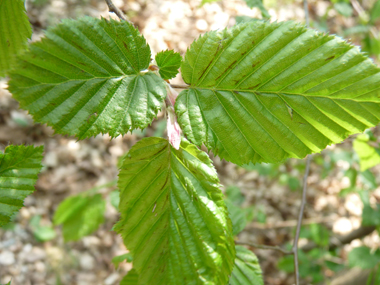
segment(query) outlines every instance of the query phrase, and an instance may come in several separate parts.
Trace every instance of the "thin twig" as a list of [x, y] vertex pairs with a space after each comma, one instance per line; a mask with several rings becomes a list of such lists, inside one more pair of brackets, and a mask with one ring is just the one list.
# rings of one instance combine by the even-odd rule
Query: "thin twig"
[[[249, 231], [255, 229], [259, 229], [263, 230], [270, 229], [275, 229], [291, 227], [296, 227], [298, 223], [298, 220], [286, 220], [284, 221], [280, 221], [272, 223], [264, 224], [256, 222], [253, 222], [248, 225], [245, 229], [245, 231]], [[334, 215], [315, 217], [302, 220], [302, 225], [319, 224], [332, 223], [339, 216], [335, 214], [332, 214]]]
[[299, 285], [299, 278], [298, 257], [298, 244], [301, 226], [306, 202], [307, 182], [307, 178], [309, 174], [311, 155], [308, 155], [306, 164], [306, 168], [303, 180], [303, 191], [302, 195], [301, 206], [299, 214], [297, 226], [296, 233], [293, 246], [294, 259], [295, 277], [295, 285]]
[[169, 85], [173, 88], [182, 89], [187, 89], [190, 87], [187, 85], [175, 84], [171, 84]]
[[307, 0], [303, 0], [303, 4], [304, 8], [305, 18], [306, 26], [309, 27], [309, 17], [308, 4]]
[[293, 254], [293, 251], [288, 251], [278, 246], [271, 246], [259, 244], [250, 243], [246, 242], [243, 242], [235, 241], [235, 244], [242, 245], [250, 246], [250, 247], [262, 249], [269, 250], [274, 250], [279, 251], [284, 254], [286, 255], [290, 255]]
[[[347, 244], [356, 239], [359, 239], [364, 237], [370, 234], [376, 230], [376, 226], [362, 226], [345, 235], [341, 236], [336, 236], [332, 238], [330, 238], [328, 246], [328, 250], [333, 250], [345, 244]], [[313, 242], [310, 242], [300, 248], [306, 252], [310, 251], [315, 248], [319, 246]]]
[[121, 20], [125, 21], [130, 22], [126, 17], [122, 11], [113, 4], [112, 0], [105, 0], [106, 4], [107, 3], [109, 10], [109, 12], [112, 12], [116, 14], [119, 18]]

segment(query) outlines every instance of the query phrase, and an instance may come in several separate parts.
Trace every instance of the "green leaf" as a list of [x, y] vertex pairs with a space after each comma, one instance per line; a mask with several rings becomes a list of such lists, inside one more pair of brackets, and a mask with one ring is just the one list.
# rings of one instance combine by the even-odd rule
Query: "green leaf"
[[229, 284], [232, 285], [263, 285], [264, 283], [262, 276], [262, 272], [259, 264], [258, 259], [254, 253], [242, 246], [236, 246], [236, 254], [235, 263]]
[[56, 237], [56, 233], [54, 229], [48, 226], [38, 226], [33, 232], [34, 236], [37, 240], [42, 242], [51, 240], [55, 238]]
[[27, 40], [32, 36], [32, 29], [27, 17], [24, 4], [22, 0], [0, 0], [0, 71], [0, 77], [5, 76], [6, 72], [12, 67], [15, 61], [15, 56], [27, 48]]
[[120, 263], [126, 260], [126, 261], [131, 262], [132, 262], [133, 259], [131, 254], [129, 253], [127, 253], [125, 254], [113, 257], [112, 260], [112, 262], [116, 269], [117, 269]]
[[363, 190], [359, 192], [359, 195], [363, 204], [362, 219], [362, 225], [367, 226], [376, 226], [380, 225], [380, 204], [377, 204], [377, 209], [373, 209], [371, 206], [370, 201], [370, 196], [368, 191]]
[[371, 11], [370, 18], [371, 18], [370, 22], [373, 23], [378, 19], [380, 18], [380, 1], [375, 1], [375, 3]]
[[38, 174], [42, 167], [41, 162], [42, 160], [43, 146], [36, 147], [32, 146], [17, 145], [11, 145], [6, 148], [4, 153], [0, 153], [0, 226], [3, 226], [10, 222], [11, 218], [23, 205], [23, 200], [35, 190], [34, 185], [38, 177]]
[[351, 250], [349, 253], [348, 257], [349, 265], [353, 267], [359, 267], [363, 269], [370, 269], [376, 266], [380, 261], [380, 250], [378, 250], [373, 253], [371, 253], [371, 249], [367, 247], [363, 246], [361, 247], [357, 247]]
[[117, 210], [118, 210], [118, 208], [120, 201], [120, 195], [119, 190], [115, 190], [111, 192], [109, 196], [110, 196], [110, 202], [113, 207]]
[[353, 13], [353, 9], [349, 3], [341, 2], [339, 2], [334, 4], [334, 7], [337, 12], [343, 16], [347, 17], [351, 17]]
[[178, 73], [179, 72], [178, 70], [181, 64], [182, 60], [182, 58], [180, 54], [171, 50], [165, 50], [167, 51], [162, 51], [158, 53], [155, 57], [156, 62], [159, 68], [159, 73], [163, 79], [171, 79], [175, 77]]
[[242, 194], [240, 188], [236, 186], [228, 186], [225, 193], [227, 198], [236, 205], [239, 206], [244, 202], [245, 198]]
[[255, 7], [260, 9], [261, 12], [263, 17], [266, 18], [270, 18], [270, 16], [268, 12], [265, 8], [262, 0], [244, 0], [249, 8], [251, 8], [251, 9]]
[[226, 284], [233, 265], [234, 255], [234, 246], [231, 223], [229, 219], [216, 172], [207, 154], [199, 150], [195, 146], [183, 140], [178, 151], [172, 147], [166, 139], [152, 137], [143, 139], [134, 146], [125, 157], [119, 174], [120, 204], [121, 219], [115, 226], [116, 231], [122, 235], [125, 245], [132, 254], [134, 267], [140, 275], [139, 282], [143, 284], [166, 284]]
[[370, 140], [370, 136], [366, 134], [362, 134], [357, 136], [353, 143], [353, 147], [357, 154], [358, 154], [360, 161], [360, 167], [361, 171], [364, 171], [378, 164], [380, 164], [380, 152], [379, 148], [374, 147], [369, 144]]
[[139, 276], [137, 272], [133, 267], [124, 277], [121, 281], [120, 284], [121, 285], [138, 285], [143, 284], [138, 282], [138, 278]]
[[233, 235], [237, 235], [238, 234], [245, 228], [246, 224], [246, 215], [244, 210], [238, 206], [235, 205], [231, 200], [227, 199], [225, 199], [225, 203], [227, 207], [231, 221], [232, 221]]
[[128, 22], [85, 17], [78, 20], [65, 20], [60, 24], [48, 30], [45, 37], [41, 41], [30, 44], [30, 51], [19, 57], [16, 69], [10, 73], [9, 89], [20, 103], [21, 107], [29, 111], [36, 121], [50, 125], [58, 133], [74, 135], [81, 139], [99, 134], [109, 133], [113, 137], [126, 133], [136, 128], [143, 129], [150, 124], [163, 104], [166, 92], [163, 80], [152, 72], [146, 70], [149, 65], [151, 52], [143, 36]]
[[362, 182], [368, 189], [372, 190], [378, 187], [377, 186], [376, 180], [372, 172], [368, 169], [366, 171], [362, 172], [360, 172], [360, 178]]
[[40, 224], [41, 218], [40, 214], [32, 217], [29, 223], [33, 233], [36, 240], [42, 242], [51, 240], [55, 238], [56, 237], [56, 233], [54, 229], [52, 227], [48, 226], [43, 226]]
[[380, 117], [380, 72], [370, 59], [360, 52], [359, 48], [349, 44], [339, 37], [323, 34], [293, 22], [271, 23], [263, 21], [256, 21], [236, 25], [229, 29], [207, 33], [194, 42], [186, 53], [181, 69], [184, 81], [190, 85], [189, 89], [182, 91], [176, 101], [176, 111], [181, 128], [189, 140], [197, 145], [203, 144], [222, 158], [240, 165], [252, 162], [280, 162], [289, 157], [304, 158], [307, 154], [320, 151], [330, 144], [340, 142], [352, 134], [360, 132], [379, 123]]
[[94, 232], [104, 220], [105, 202], [100, 193], [92, 196], [84, 196], [80, 195], [68, 197], [58, 206], [53, 219], [55, 225], [59, 225], [62, 224], [63, 228], [63, 236], [65, 241], [75, 241], [80, 239], [84, 236], [88, 235]]

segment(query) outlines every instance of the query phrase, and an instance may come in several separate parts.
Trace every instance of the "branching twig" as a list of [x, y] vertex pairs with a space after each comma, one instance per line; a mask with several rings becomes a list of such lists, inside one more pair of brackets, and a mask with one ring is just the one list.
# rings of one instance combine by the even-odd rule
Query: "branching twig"
[[[291, 227], [296, 227], [298, 222], [298, 220], [286, 220], [284, 221], [280, 221], [272, 223], [264, 224], [256, 222], [253, 222], [248, 225], [245, 229], [245, 231], [249, 231], [253, 229], [259, 229], [263, 230], [270, 229], [275, 229]], [[302, 225], [318, 224], [323, 223], [330, 223], [334, 221], [338, 216], [339, 215], [334, 214], [329, 216], [312, 217], [314, 218], [305, 219], [302, 221]]]
[[235, 244], [242, 245], [250, 246], [250, 247], [269, 250], [274, 250], [279, 251], [284, 254], [286, 255], [290, 255], [294, 253], [292, 251], [288, 251], [278, 246], [272, 246], [257, 244], [252, 243], [244, 242], [235, 241]]
[[[337, 236], [334, 238], [330, 239], [328, 246], [328, 250], [332, 250], [345, 244], [347, 244], [356, 239], [359, 239], [364, 237], [370, 234], [376, 230], [376, 226], [362, 226], [357, 229], [345, 235], [341, 236]], [[307, 252], [319, 246], [313, 242], [310, 242], [300, 248], [304, 251]]]
[[118, 16], [120, 20], [122, 20], [130, 22], [125, 16], [123, 12], [113, 4], [112, 0], [105, 0], [106, 4], [107, 3], [109, 10], [109, 12], [113, 12], [114, 13]]
[[297, 227], [292, 252], [293, 250], [294, 256], [295, 280], [295, 285], [299, 285], [299, 278], [298, 257], [298, 244], [301, 226], [302, 224], [303, 215], [306, 202], [307, 181], [307, 178], [309, 174], [311, 155], [308, 155], [306, 164], [306, 168], [303, 181], [303, 188], [301, 206], [299, 214]]
[[171, 87], [174, 88], [183, 89], [187, 89], [190, 87], [187, 85], [174, 84], [170, 84]]

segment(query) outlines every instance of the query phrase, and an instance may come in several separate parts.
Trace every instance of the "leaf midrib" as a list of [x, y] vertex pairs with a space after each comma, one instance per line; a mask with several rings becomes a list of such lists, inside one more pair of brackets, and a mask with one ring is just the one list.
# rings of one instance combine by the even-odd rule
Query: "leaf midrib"
[[[239, 89], [223, 89], [219, 88], [197, 87], [193, 87], [189, 86], [189, 89], [196, 89], [209, 90], [213, 92], [225, 91], [234, 93], [235, 94], [241, 92], [248, 93], [252, 93], [256, 95], [264, 95], [260, 93], [274, 94], [278, 96], [283, 95], [294, 95], [301, 96], [307, 98], [309, 97], [314, 98], [326, 98], [332, 100], [347, 100], [352, 101], [358, 103], [379, 103], [380, 105], [380, 99], [379, 97], [379, 101], [363, 100], [353, 100], [356, 98], [331, 97], [331, 95], [308, 95], [297, 93], [290, 92], [272, 91], [253, 90]], [[377, 88], [373, 90], [368, 92], [372, 92], [380, 88]], [[363, 95], [361, 95], [356, 96], [359, 97]]]

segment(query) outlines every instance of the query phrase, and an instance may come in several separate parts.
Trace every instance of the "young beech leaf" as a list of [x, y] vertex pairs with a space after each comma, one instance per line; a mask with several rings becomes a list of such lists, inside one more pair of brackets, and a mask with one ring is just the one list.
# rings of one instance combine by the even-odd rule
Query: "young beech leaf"
[[175, 107], [181, 129], [190, 141], [198, 145], [204, 144], [216, 154], [225, 159], [241, 165], [251, 162], [280, 162], [289, 157], [304, 158], [308, 153], [318, 152], [330, 144], [340, 142], [352, 134], [360, 132], [379, 123], [380, 117], [380, 70], [356, 47], [349, 44], [339, 37], [323, 34], [293, 22], [272, 23], [261, 21], [242, 23], [226, 30], [208, 32], [192, 43], [185, 56], [181, 69], [184, 81], [190, 85], [189, 89], [181, 92], [176, 101]]
[[139, 284], [169, 285], [174, 284], [227, 284], [229, 276], [232, 270], [235, 253], [231, 222], [228, 217], [227, 211], [219, 185], [218, 177], [209, 157], [195, 146], [183, 140], [179, 150], [174, 149], [165, 139], [151, 137], [143, 139], [134, 146], [125, 157], [119, 174], [120, 204], [121, 219], [115, 226], [116, 231], [122, 235], [125, 245], [133, 256], [133, 266], [139, 274]]
[[226, 198], [225, 201], [229, 214], [230, 219], [231, 219], [233, 231], [233, 235], [237, 235], [238, 234], [245, 228], [246, 224], [247, 223], [244, 209], [234, 204], [230, 199]]
[[121, 22], [109, 20], [86, 17], [78, 20], [64, 20], [58, 25], [48, 30], [45, 37], [41, 41], [30, 44], [30, 51], [24, 54], [18, 59], [16, 67], [10, 74], [9, 89], [20, 103], [21, 107], [28, 110], [38, 122], [46, 123], [54, 128], [55, 132], [76, 136], [81, 139], [103, 133], [108, 133], [113, 137], [126, 133], [134, 128], [144, 128], [151, 123], [163, 104], [166, 93], [163, 80], [152, 72], [146, 71], [149, 65], [151, 52], [144, 38], [135, 27], [125, 21]]
[[32, 29], [27, 16], [23, 0], [0, 0], [0, 77], [5, 76], [6, 71], [11, 68], [15, 61], [15, 56], [27, 48], [27, 40], [32, 36]]
[[255, 254], [251, 251], [242, 246], [236, 246], [236, 253], [235, 264], [232, 273], [229, 284], [232, 285], [263, 285], [264, 283], [262, 276], [262, 272], [259, 263], [258, 259]]
[[63, 236], [65, 241], [76, 241], [87, 235], [91, 234], [98, 229], [99, 225], [103, 223], [104, 219], [105, 201], [100, 194], [96, 194], [92, 196], [77, 195], [69, 197], [60, 204], [55, 212], [53, 220], [55, 225], [59, 225], [62, 224]]
[[156, 62], [158, 67], [159, 67], [159, 73], [163, 79], [171, 79], [175, 77], [178, 73], [179, 72], [178, 70], [181, 64], [182, 58], [180, 54], [171, 50], [165, 50], [167, 51], [162, 51], [158, 53], [155, 57]]
[[32, 146], [17, 145], [11, 145], [6, 148], [4, 153], [0, 153], [0, 227], [8, 223], [13, 215], [23, 206], [24, 199], [34, 191], [34, 185], [38, 177], [38, 174], [42, 167], [41, 162], [42, 160], [43, 146], [36, 147]]
[[360, 171], [364, 171], [378, 164], [380, 164], [380, 149], [373, 146], [369, 144], [370, 140], [370, 136], [366, 134], [362, 134], [357, 136], [353, 143], [353, 147], [355, 151], [358, 155], [360, 160]]

